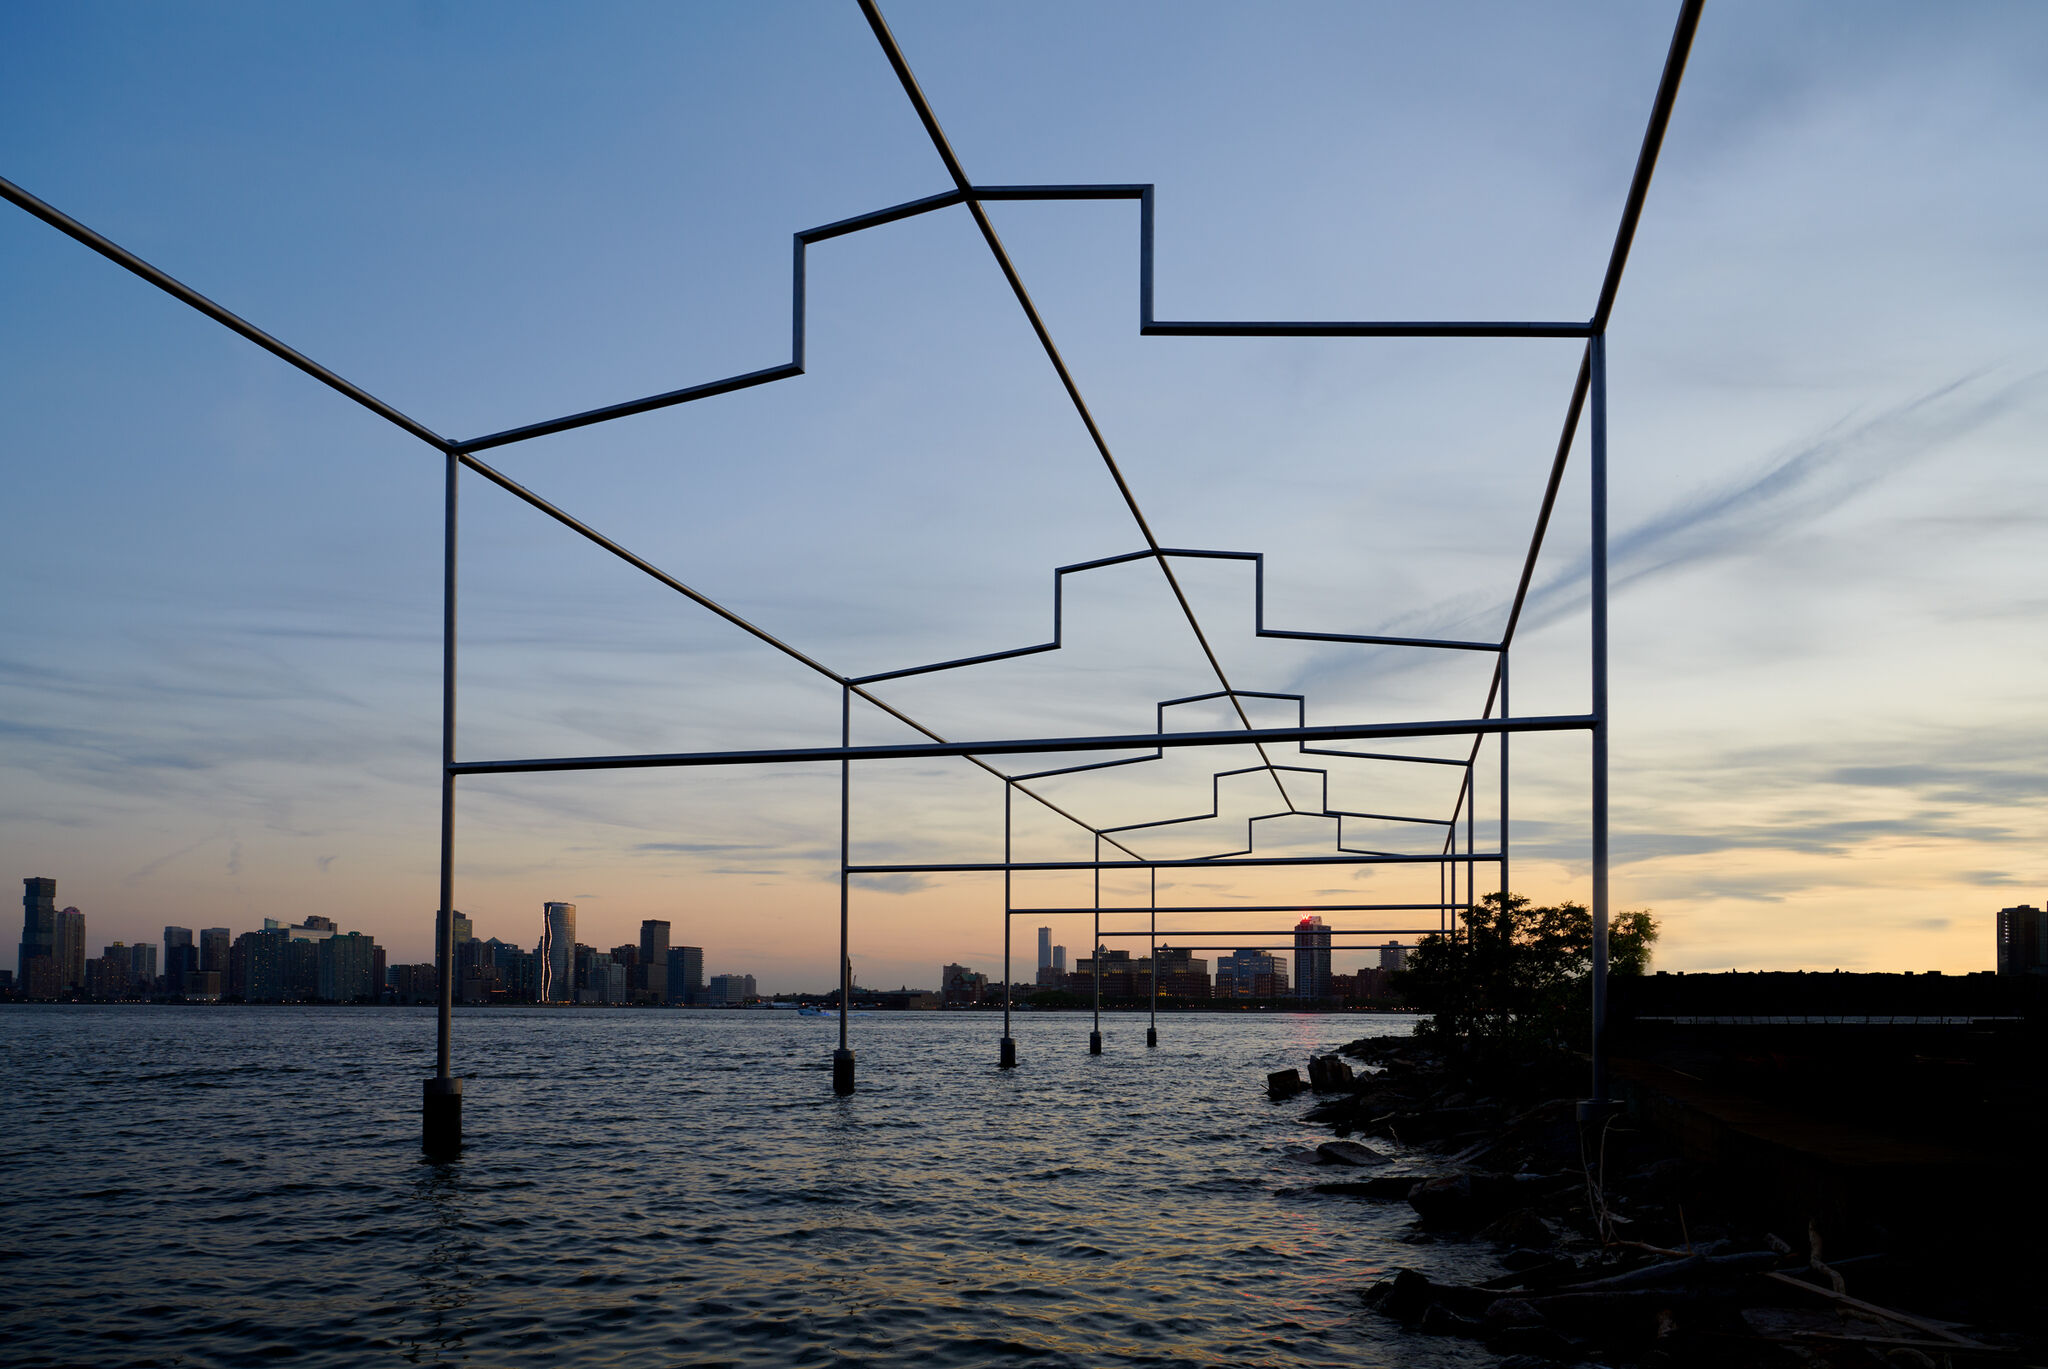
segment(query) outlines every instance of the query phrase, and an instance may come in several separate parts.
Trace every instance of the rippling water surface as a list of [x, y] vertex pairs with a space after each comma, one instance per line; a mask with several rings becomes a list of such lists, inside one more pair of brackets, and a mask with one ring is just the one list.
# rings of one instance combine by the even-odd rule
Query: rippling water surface
[[131, 1007], [0, 1010], [0, 1359], [12, 1365], [464, 1362], [476, 1364], [1439, 1365], [1491, 1363], [1472, 1346], [1408, 1335], [1360, 1311], [1355, 1294], [1391, 1263], [1469, 1275], [1478, 1256], [1455, 1247], [1403, 1245], [1408, 1209], [1305, 1192], [1333, 1174], [1283, 1158], [1330, 1135], [1262, 1096], [1263, 1073], [1362, 1034], [1406, 1031], [1402, 1019], [1299, 1016], [1165, 1016], [1158, 1050], [1145, 1049], [1143, 1017], [1106, 1017], [1104, 1056], [1087, 1056], [1085, 1016], [1020, 1015], [1018, 1071], [993, 1069], [1000, 1019], [982, 1014], [895, 1013], [854, 1018], [860, 1093], [842, 1101], [828, 1087], [835, 1022], [780, 1012], [489, 1009], [458, 1013], [455, 1036], [469, 1148], [457, 1163], [427, 1164], [417, 1151], [419, 1078], [432, 1070], [433, 1019], [427, 1010]]

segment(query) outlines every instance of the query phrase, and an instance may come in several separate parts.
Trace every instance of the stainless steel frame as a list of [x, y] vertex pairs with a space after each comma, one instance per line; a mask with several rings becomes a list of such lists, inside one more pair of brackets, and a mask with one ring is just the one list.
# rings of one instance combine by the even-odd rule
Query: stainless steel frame
[[[853, 1090], [853, 1059], [847, 1033], [851, 878], [885, 872], [1000, 871], [1004, 874], [1005, 1016], [1002, 1064], [1015, 1063], [1009, 1028], [1009, 924], [1014, 915], [1092, 914], [1099, 937], [1157, 936], [1157, 912], [1219, 911], [1207, 906], [1102, 908], [1101, 871], [1362, 863], [1434, 863], [1441, 873], [1439, 904], [1332, 904], [1329, 911], [1438, 910], [1440, 931], [1473, 902], [1478, 864], [1496, 864], [1506, 888], [1509, 845], [1509, 737], [1520, 732], [1585, 731], [1591, 738], [1592, 913], [1594, 922], [1592, 1098], [1606, 1098], [1605, 1029], [1609, 863], [1606, 330], [1699, 20], [1703, 0], [1683, 0], [1594, 310], [1586, 321], [1413, 321], [1405, 322], [1167, 321], [1153, 317], [1154, 190], [1149, 184], [976, 186], [964, 170], [874, 1], [857, 1], [953, 185], [950, 190], [796, 233], [793, 239], [791, 355], [785, 363], [462, 440], [437, 433], [11, 182], [0, 180], [0, 196], [428, 445], [445, 459], [442, 790], [438, 957], [441, 970], [435, 1081], [460, 1095], [451, 1060], [453, 858], [457, 783], [462, 775], [836, 761], [841, 769], [840, 1018], [834, 1087]], [[1048, 643], [855, 678], [842, 675], [637, 555], [479, 459], [487, 450], [803, 375], [808, 246], [955, 206], [968, 210], [1133, 519], [1145, 549], [1057, 569], [1054, 584], [1054, 636]], [[1160, 542], [983, 206], [996, 201], [1136, 200], [1140, 208], [1139, 332], [1144, 336], [1584, 339], [1585, 349], [1505, 629], [1494, 642], [1318, 633], [1265, 627], [1261, 554], [1175, 549]], [[841, 686], [841, 735], [838, 747], [749, 749], [677, 754], [459, 761], [456, 754], [458, 492], [466, 468], [708, 611]], [[1337, 820], [1337, 851], [1317, 857], [1261, 857], [1246, 849], [1193, 860], [1146, 860], [1118, 834], [1194, 820], [1188, 816], [1111, 827], [1091, 824], [1029, 786], [1031, 780], [1158, 759], [1165, 749], [1246, 744], [1255, 747], [1260, 763], [1237, 772], [1270, 775], [1285, 808], [1266, 817], [1300, 814], [1281, 777], [1270, 747], [1293, 744], [1302, 755], [1460, 767], [1461, 781], [1449, 818], [1395, 817], [1388, 820], [1444, 826], [1444, 839], [1435, 854], [1361, 852], [1342, 847], [1341, 823], [1346, 814], [1325, 808], [1314, 814]], [[1210, 694], [1161, 703], [1155, 733], [950, 741], [872, 692], [882, 682], [1060, 649], [1060, 589], [1067, 574], [1143, 559], [1156, 562], [1219, 687]], [[1375, 646], [1493, 653], [1496, 667], [1479, 717], [1445, 721], [1307, 726], [1305, 699], [1234, 688], [1173, 568], [1176, 558], [1250, 560], [1258, 587], [1255, 635]], [[1508, 657], [1582, 415], [1590, 406], [1591, 710], [1583, 715], [1514, 718], [1508, 712]], [[963, 758], [1003, 782], [1005, 799], [1004, 857], [1001, 862], [851, 863], [851, 773], [855, 761], [934, 757]], [[1019, 793], [1092, 835], [1094, 861], [1017, 861], [1011, 843], [1011, 803]], [[1009, 895], [1015, 871], [1090, 870], [1097, 894], [1092, 908], [1015, 908]], [[1499, 850], [1475, 851], [1476, 763], [1488, 736], [1499, 737]], [[1464, 758], [1411, 756], [1330, 749], [1312, 743], [1448, 736], [1472, 738]], [[1164, 709], [1199, 699], [1225, 699], [1243, 726], [1229, 731], [1167, 732]], [[853, 746], [852, 709], [856, 697], [927, 738], [923, 743]], [[1009, 774], [989, 760], [997, 756], [1135, 750], [1146, 754], [1028, 773]], [[1255, 728], [1244, 702], [1254, 698], [1294, 699], [1300, 709], [1295, 727]], [[1145, 932], [1100, 929], [1101, 918], [1131, 912], [1154, 919]], [[1231, 911], [1281, 911], [1277, 905], [1230, 905]]]

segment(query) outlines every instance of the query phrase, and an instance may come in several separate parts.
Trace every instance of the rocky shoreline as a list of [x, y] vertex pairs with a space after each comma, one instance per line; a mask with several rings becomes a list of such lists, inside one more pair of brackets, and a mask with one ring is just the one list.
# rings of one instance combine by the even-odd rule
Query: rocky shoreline
[[[1451, 1285], [1403, 1268], [1360, 1292], [1365, 1307], [1421, 1334], [1473, 1338], [1504, 1357], [1504, 1369], [1545, 1369], [1573, 1365], [1918, 1367], [2040, 1364], [2045, 1359], [2032, 1308], [1996, 1327], [1973, 1323], [1967, 1262], [1950, 1253], [1890, 1249], [1865, 1230], [1834, 1239], [1809, 1220], [1804, 1230], [1774, 1229], [1663, 1140], [1613, 1112], [1581, 1122], [1573, 1100], [1517, 1097], [1507, 1088], [1484, 1093], [1414, 1038], [1368, 1038], [1310, 1060], [1307, 1080], [1291, 1068], [1268, 1075], [1268, 1092], [1277, 1102], [1312, 1092], [1305, 1119], [1328, 1124], [1338, 1137], [1297, 1158], [1333, 1171], [1309, 1191], [1334, 1198], [1405, 1204], [1416, 1214], [1408, 1243], [1488, 1242], [1503, 1272], [1483, 1281]], [[1399, 1153], [1413, 1172], [1375, 1174]]]

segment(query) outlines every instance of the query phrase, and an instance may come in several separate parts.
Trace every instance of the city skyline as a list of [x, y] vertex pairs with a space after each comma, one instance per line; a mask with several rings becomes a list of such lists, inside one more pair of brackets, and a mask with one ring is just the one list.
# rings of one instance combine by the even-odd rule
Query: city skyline
[[[1708, 16], [1615, 327], [1615, 907], [1656, 907], [1668, 968], [1986, 968], [1985, 910], [2043, 888], [2043, 781], [2032, 679], [2045, 647], [2026, 615], [2048, 592], [2035, 544], [2048, 501], [2030, 445], [2042, 415], [2043, 263], [2003, 225], [2039, 221], [2042, 186], [2012, 174], [2045, 132], [2040, 17], [1999, 5], [1939, 19], [1898, 7], [1855, 17], [1731, 3]], [[749, 13], [638, 37], [521, 13], [445, 62], [446, 34], [286, 12], [244, 22], [36, 11], [1, 57], [7, 174], [400, 402], [465, 429], [735, 370], [786, 325], [788, 233], [936, 187], [934, 163], [853, 16], [826, 9], [802, 33]], [[56, 878], [110, 936], [316, 914], [367, 925], [404, 960], [428, 952], [432, 877], [437, 472], [311, 387], [18, 214], [0, 223], [16, 324], [4, 332], [15, 486], [38, 515], [10, 543], [6, 859]], [[1217, 315], [1569, 312], [1607, 239], [1667, 17], [1568, 7], [1468, 30], [1417, 14], [1307, 8], [1285, 33], [1221, 10], [1178, 24], [1143, 9], [969, 18], [910, 5], [894, 21], [982, 180], [1147, 179], [1159, 184], [1161, 294]], [[962, 217], [954, 212], [818, 252], [811, 269], [813, 371], [800, 382], [544, 443], [507, 467], [835, 663], [877, 668], [1037, 639], [1051, 565], [1129, 549], [1131, 535], [1057, 410]], [[1269, 551], [1276, 613], [1327, 628], [1484, 629], [1496, 607], [1494, 550], [1522, 537], [1561, 359], [1506, 362], [1486, 348], [1139, 341], [1130, 326], [1131, 223], [1119, 210], [997, 205], [1000, 222], [1172, 541]], [[832, 976], [831, 778], [767, 772], [737, 777], [479, 781], [465, 824], [459, 905], [514, 923], [543, 879], [609, 946], [658, 916], [772, 984]], [[836, 727], [836, 703], [479, 494], [470, 497], [472, 754], [814, 739]], [[1112, 577], [1074, 593], [1072, 660], [961, 700], [902, 693], [962, 736], [1018, 712], [1117, 731], [1194, 673], [1144, 586]], [[987, 881], [903, 879], [856, 887], [854, 963], [874, 983], [916, 974], [935, 935], [971, 964], [1000, 963], [999, 904]], [[855, 839], [867, 854], [986, 853], [998, 804], [977, 776], [909, 768], [863, 776]], [[1455, 682], [1380, 662], [1246, 648], [1243, 583], [1221, 576], [1192, 590], [1244, 674], [1352, 706], [1426, 711]], [[1540, 903], [1584, 896], [1581, 756], [1532, 743], [1517, 750], [1517, 887]], [[1539, 578], [1517, 710], [1577, 706], [1580, 608], [1568, 555]], [[1258, 83], [1268, 99], [1212, 111], [1205, 91], [1296, 67], [1333, 78]], [[1309, 904], [1396, 883], [1380, 876], [1342, 888], [1282, 882], [1267, 902]], [[326, 146], [360, 175], [333, 181], [293, 153]], [[997, 434], [971, 464], [930, 432]], [[1113, 669], [1126, 689], [1082, 702], [1073, 686]], [[505, 266], [551, 262], [510, 299]], [[1402, 133], [1416, 118], [1434, 130], [1426, 157]], [[1015, 62], [980, 57], [993, 24]]]

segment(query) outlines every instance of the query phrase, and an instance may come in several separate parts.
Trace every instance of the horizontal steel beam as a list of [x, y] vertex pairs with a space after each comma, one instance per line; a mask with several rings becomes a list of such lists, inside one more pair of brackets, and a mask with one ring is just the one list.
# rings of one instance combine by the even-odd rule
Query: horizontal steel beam
[[1140, 325], [1141, 336], [1266, 337], [1488, 338], [1587, 338], [1594, 330], [1589, 321], [1515, 322], [1496, 321], [1244, 322], [1151, 321]]
[[[1136, 938], [1151, 937], [1234, 937], [1292, 935], [1291, 929], [1260, 928], [1247, 930], [1233, 929], [1211, 931], [1163, 930], [1158, 931], [1140, 930], [1102, 931], [1096, 935], [1103, 937]], [[1314, 929], [1315, 934], [1340, 937], [1409, 935], [1434, 935], [1443, 929], [1438, 928], [1397, 928], [1348, 930], [1329, 928]], [[1327, 949], [1319, 944], [1298, 949]], [[1371, 947], [1343, 948], [1336, 949], [1376, 949]]]
[[912, 759], [1084, 751], [1391, 738], [1589, 730], [1596, 724], [1592, 715], [1555, 716], [1144, 734], [1104, 735], [938, 743], [913, 743], [512, 760], [456, 762], [447, 767], [456, 775]]
[[1456, 852], [1420, 855], [1335, 855], [1298, 857], [1258, 856], [1235, 857], [1225, 860], [1205, 859], [1041, 862], [983, 862], [852, 865], [844, 867], [849, 875], [908, 873], [1071, 871], [1192, 868], [1213, 872], [1251, 866], [1318, 866], [1360, 864], [1424, 864], [1497, 863], [1503, 858], [1497, 853]]
[[1152, 907], [1022, 907], [1007, 910], [1010, 915], [1066, 915], [1070, 914], [1133, 915], [1157, 913], [1181, 914], [1226, 912], [1239, 913], [1310, 913], [1370, 911], [1434, 911], [1452, 906], [1441, 902], [1400, 904], [1392, 903], [1345, 905], [1180, 905]]

